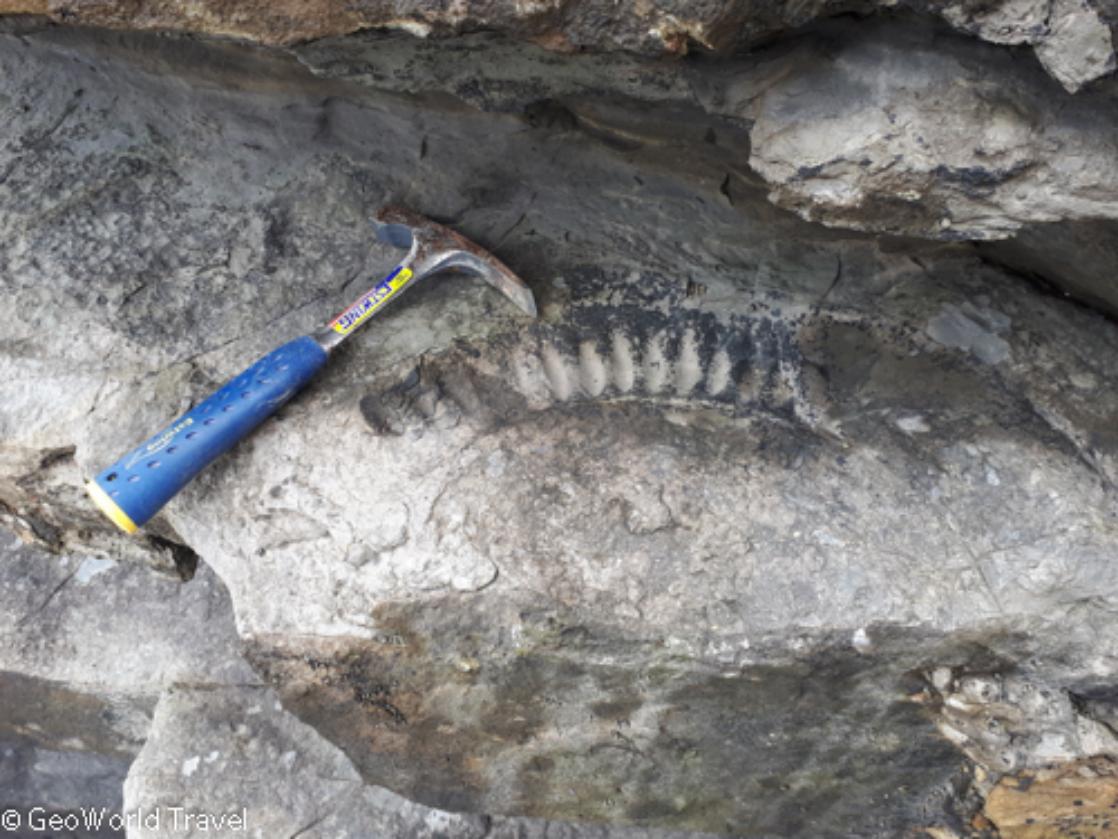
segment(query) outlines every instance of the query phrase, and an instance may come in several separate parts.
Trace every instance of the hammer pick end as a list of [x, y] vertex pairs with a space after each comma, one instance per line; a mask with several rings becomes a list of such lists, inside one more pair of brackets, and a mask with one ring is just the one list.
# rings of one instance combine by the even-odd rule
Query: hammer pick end
[[510, 269], [492, 254], [475, 243], [446, 227], [400, 206], [385, 206], [374, 215], [373, 222], [378, 239], [402, 250], [409, 250], [409, 260], [417, 279], [444, 269], [457, 269], [479, 276], [502, 293], [521, 310], [531, 317], [537, 317], [537, 309], [531, 289]]

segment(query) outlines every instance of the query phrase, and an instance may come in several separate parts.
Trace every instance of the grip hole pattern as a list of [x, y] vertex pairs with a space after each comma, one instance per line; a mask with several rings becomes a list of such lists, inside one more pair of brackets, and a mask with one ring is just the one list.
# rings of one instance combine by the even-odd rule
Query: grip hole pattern
[[122, 460], [105, 472], [100, 479], [106, 491], [137, 524], [142, 524], [189, 479], [186, 474], [196, 472], [200, 461], [208, 462], [232, 444], [230, 438], [244, 436], [248, 428], [275, 410], [278, 404], [314, 374], [325, 360], [325, 354], [304, 337], [296, 348], [266, 356], [195, 407], [185, 423], [178, 421], [148, 443], [153, 450], [137, 449], [141, 459], [133, 455], [130, 461]]

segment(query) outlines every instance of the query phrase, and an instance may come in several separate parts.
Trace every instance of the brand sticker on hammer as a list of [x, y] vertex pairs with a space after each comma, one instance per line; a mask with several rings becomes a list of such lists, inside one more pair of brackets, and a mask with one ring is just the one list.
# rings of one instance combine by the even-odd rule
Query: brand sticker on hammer
[[391, 299], [393, 295], [401, 289], [412, 276], [411, 268], [399, 267], [336, 318], [330, 325], [338, 334], [345, 335], [355, 328]]

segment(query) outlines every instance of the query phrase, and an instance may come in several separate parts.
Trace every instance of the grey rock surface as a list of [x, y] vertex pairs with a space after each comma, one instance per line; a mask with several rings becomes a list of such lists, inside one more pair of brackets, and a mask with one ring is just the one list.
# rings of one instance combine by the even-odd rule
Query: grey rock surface
[[40, 750], [32, 752], [34, 765], [65, 760], [66, 753], [89, 754], [98, 773], [101, 759], [117, 762], [134, 754], [145, 740], [155, 699], [169, 684], [217, 684], [258, 683], [259, 679], [240, 658], [240, 641], [233, 628], [229, 597], [208, 568], [203, 567], [189, 587], [137, 564], [118, 563], [93, 556], [61, 556], [23, 546], [8, 532], [0, 530], [0, 616], [0, 695], [3, 701], [0, 735], [13, 750], [12, 759], [18, 764], [29, 747]]
[[86, 555], [61, 556], [25, 546], [10, 531], [0, 530], [0, 808], [15, 808], [26, 820], [33, 807], [54, 814], [81, 814], [80, 829], [57, 835], [106, 837], [125, 835], [107, 823], [107, 815], [119, 812], [123, 802], [122, 787], [129, 765], [147, 738], [157, 697], [171, 684], [204, 685], [255, 683], [260, 681], [240, 657], [240, 642], [233, 628], [230, 599], [212, 571], [203, 565], [189, 585], [139, 565]]
[[1048, 72], [1070, 92], [1075, 93], [1085, 84], [1112, 72], [1116, 68], [1112, 31], [1097, 9], [1090, 4], [1079, 0], [1054, 0], [1049, 11], [1046, 36], [1035, 47], [1037, 57]]
[[1015, 45], [1028, 44], [1033, 46], [1036, 56], [1047, 72], [1072, 94], [1086, 84], [1114, 71], [1113, 33], [1108, 20], [1114, 16], [1114, 6], [1071, 0], [1006, 0], [997, 3], [948, 3], [940, 9], [940, 14], [955, 28], [996, 44]]
[[[996, 48], [924, 29], [831, 26], [735, 63], [670, 68], [628, 57], [563, 58], [484, 37], [413, 53], [383, 37], [282, 53], [184, 39], [38, 28], [32, 21], [0, 36], [0, 233], [0, 335], [0, 509], [13, 528], [63, 557], [10, 577], [13, 690], [127, 694], [156, 720], [126, 784], [126, 805], [190, 800], [224, 808], [242, 791], [262, 831], [349, 831], [343, 809], [425, 830], [578, 831], [555, 822], [756, 836], [896, 836], [929, 828], [964, 834], [1002, 774], [1116, 752], [1106, 699], [1115, 684], [1117, 332], [1100, 313], [1043, 294], [960, 239], [1005, 235], [1040, 220], [1103, 217], [1112, 211], [1106, 179], [1084, 182], [1087, 164], [1110, 161], [1113, 123], [1104, 85], [1074, 97]], [[542, 318], [527, 323], [482, 285], [456, 276], [429, 280], [339, 351], [321, 380], [165, 508], [148, 541], [123, 544], [81, 499], [79, 482], [281, 340], [314, 329], [393, 261], [369, 236], [367, 216], [388, 199], [412, 205], [498, 252], [535, 290]], [[993, 131], [1022, 160], [1025, 198], [952, 186], [970, 165], [945, 131], [930, 152], [858, 173], [857, 188], [902, 201], [914, 178], [928, 188], [911, 215], [831, 199], [856, 164], [796, 173], [793, 164], [885, 113], [927, 120], [929, 86], [981, 57], [989, 78], [945, 87], [942, 113], [971, 129], [1008, 100], [1035, 109], [1023, 136], [1014, 110]], [[160, 656], [119, 647], [120, 668], [101, 674], [90, 651], [140, 624]], [[203, 558], [194, 582], [132, 585], [140, 563], [183, 567]], [[961, 226], [956, 236], [925, 224], [941, 203]], [[210, 647], [183, 644], [219, 613]], [[875, 136], [881, 162], [910, 140]], [[235, 619], [215, 603], [214, 573], [227, 588]], [[82, 586], [111, 586], [111, 615]], [[219, 792], [195, 781], [207, 772], [231, 782]], [[811, 223], [771, 204], [767, 197], [838, 229]], [[155, 622], [173, 600], [182, 621]], [[245, 775], [265, 763], [279, 775]]]
[[[119, 811], [123, 803], [122, 788], [131, 757], [73, 749], [53, 750], [40, 747], [27, 740], [9, 740], [0, 738], [0, 810], [13, 810], [21, 814], [92, 814], [78, 822], [75, 829], [51, 833], [59, 839], [117, 839], [125, 834], [110, 824], [110, 815]], [[39, 822], [31, 821], [32, 827], [22, 835], [44, 834], [34, 828]], [[8, 827], [5, 832], [19, 836], [20, 832]]]
[[258, 681], [239, 659], [240, 640], [234, 630], [228, 595], [210, 568], [203, 564], [189, 585], [139, 566], [88, 555], [60, 556], [20, 545], [10, 533], [0, 531], [0, 549], [4, 550], [4, 562], [0, 569], [0, 669], [105, 695], [136, 695], [154, 697], [168, 684], [200, 682], [219, 684]]
[[368, 786], [343, 753], [312, 729], [284, 711], [274, 693], [264, 688], [229, 687], [214, 691], [176, 690], [165, 695], [156, 710], [151, 734], [130, 770], [124, 789], [124, 811], [161, 814], [159, 824], [139, 825], [129, 837], [171, 837], [183, 835], [187, 814], [243, 819], [243, 834], [256, 837], [295, 836], [352, 839], [389, 836], [398, 839], [437, 839], [441, 837], [527, 839], [704, 839], [705, 834], [655, 829], [651, 830], [448, 812], [425, 807], [380, 787]]
[[941, 33], [881, 26], [873, 35], [854, 39], [837, 30], [770, 62], [771, 82], [758, 91], [746, 89], [753, 105], [742, 110], [753, 118], [750, 165], [772, 186], [772, 201], [828, 225], [933, 238], [983, 240], [1008, 238], [1025, 225], [1114, 217], [1115, 205], [1112, 180], [1117, 152], [1112, 131], [1114, 98], [1110, 87], [1070, 98], [1009, 53], [995, 53]]
[[20, 630], [4, 627], [0, 639], [0, 807], [23, 814], [76, 814], [79, 828], [51, 835], [91, 838], [212, 834], [224, 815], [224, 833], [262, 837], [295, 834], [326, 837], [527, 837], [701, 839], [701, 834], [453, 813], [425, 807], [383, 788], [367, 785], [342, 751], [283, 709], [278, 699], [244, 663], [232, 626], [232, 606], [220, 583], [204, 565], [189, 583], [164, 577], [145, 568], [86, 557], [60, 557], [24, 547], [7, 532], [0, 533], [0, 602]]
[[522, 3], [515, 0], [478, 0], [456, 3], [316, 0], [310, 3], [285, 0], [259, 10], [228, 0], [205, 0], [187, 5], [173, 3], [75, 2], [71, 0], [3, 0], [0, 14], [45, 15], [59, 23], [141, 30], [170, 30], [240, 38], [272, 45], [288, 45], [371, 29], [401, 30], [420, 38], [439, 38], [481, 31], [494, 32], [563, 53], [582, 51], [623, 51], [652, 56], [732, 52], [785, 34], [821, 18], [838, 15], [889, 13], [896, 9], [941, 18], [956, 29], [998, 45], [1031, 45], [1044, 68], [1071, 93], [1114, 70], [1113, 27], [1118, 11], [1113, 0], [893, 0], [808, 0], [791, 4], [769, 0], [731, 0], [727, 2], [695, 2], [675, 0], [622, 4], [590, 0]]
[[[1114, 99], [1110, 83], [1076, 97], [1061, 92], [1029, 62], [912, 20], [829, 24], [732, 62], [698, 61], [670, 69], [622, 54], [592, 55], [562, 62], [542, 49], [483, 35], [464, 37], [450, 45], [420, 44], [376, 34], [318, 41], [293, 51], [317, 75], [401, 93], [447, 93], [481, 110], [524, 114], [531, 124], [580, 132], [625, 151], [666, 157], [686, 147], [688, 165], [706, 162], [705, 178], [721, 177], [726, 194], [764, 188], [772, 202], [828, 226], [949, 241], [979, 240], [990, 258], [1030, 272], [1096, 306], [1118, 313], [1118, 300], [1109, 257], [1118, 247], [1113, 229], [1115, 152], [1113, 139]], [[653, 107], [663, 118], [647, 118]]]
[[189, 813], [242, 819], [247, 836], [262, 837], [302, 835], [310, 837], [411, 836], [482, 836], [485, 830], [482, 817], [420, 812], [424, 809], [384, 792], [368, 789], [343, 754], [313, 731], [284, 712], [274, 694], [265, 689], [231, 688], [218, 691], [175, 691], [164, 696], [156, 710], [152, 733], [132, 767], [125, 788], [125, 811], [160, 812], [160, 822], [140, 825], [129, 834], [136, 837], [181, 836]]
[[[979, 251], [992, 260], [1017, 272], [1023, 278], [1033, 281], [1040, 290], [1059, 295], [1070, 296], [1113, 317], [1118, 313], [1118, 306], [1113, 295], [1112, 267], [1118, 260], [1118, 228], [1112, 220], [1087, 222], [1065, 222], [1027, 226], [1011, 239], [981, 243]], [[1056, 277], [1061, 278], [1057, 284], [1051, 280]]]

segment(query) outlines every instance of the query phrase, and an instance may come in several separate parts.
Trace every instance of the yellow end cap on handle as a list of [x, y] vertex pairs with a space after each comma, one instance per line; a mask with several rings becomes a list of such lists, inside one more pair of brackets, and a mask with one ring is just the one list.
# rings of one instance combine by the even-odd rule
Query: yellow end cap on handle
[[130, 518], [95, 481], [86, 481], [86, 491], [100, 510], [123, 531], [129, 534], [137, 532], [137, 526]]

